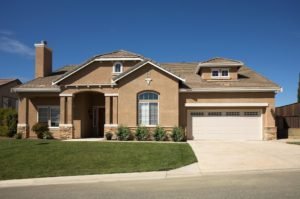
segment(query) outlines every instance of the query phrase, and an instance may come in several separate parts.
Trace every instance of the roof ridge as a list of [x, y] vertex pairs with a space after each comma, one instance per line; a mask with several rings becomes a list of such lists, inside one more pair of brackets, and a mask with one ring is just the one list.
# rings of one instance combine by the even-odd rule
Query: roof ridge
[[243, 63], [241, 61], [229, 58], [224, 57], [220, 57], [216, 56], [218, 57], [214, 57], [205, 61], [199, 63], [207, 63], [214, 60], [219, 59], [227, 60], [230, 61], [239, 63]]

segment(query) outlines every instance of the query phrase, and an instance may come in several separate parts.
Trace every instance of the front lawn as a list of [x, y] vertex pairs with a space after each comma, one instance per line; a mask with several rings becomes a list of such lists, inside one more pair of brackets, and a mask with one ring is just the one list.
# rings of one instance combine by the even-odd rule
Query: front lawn
[[293, 144], [300, 145], [300, 142], [288, 142], [288, 144]]
[[151, 171], [160, 171], [173, 169], [196, 162], [196, 158], [189, 145], [185, 143], [174, 143], [170, 144], [164, 143], [149, 143], [93, 142], [67, 142], [55, 141], [33, 140], [0, 140], [0, 180], [42, 177], [79, 175], [98, 174], [134, 172]]

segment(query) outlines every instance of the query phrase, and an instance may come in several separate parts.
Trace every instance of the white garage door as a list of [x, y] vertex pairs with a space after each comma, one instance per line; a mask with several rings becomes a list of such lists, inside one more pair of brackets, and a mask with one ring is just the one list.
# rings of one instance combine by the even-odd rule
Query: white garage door
[[194, 139], [227, 140], [262, 140], [262, 118], [260, 110], [254, 110], [218, 110], [198, 111], [194, 111], [190, 112], [191, 118], [192, 131]]

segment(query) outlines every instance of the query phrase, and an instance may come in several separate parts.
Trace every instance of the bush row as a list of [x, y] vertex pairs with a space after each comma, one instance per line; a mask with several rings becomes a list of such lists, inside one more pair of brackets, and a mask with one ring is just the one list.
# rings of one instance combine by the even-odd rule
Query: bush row
[[[185, 135], [183, 129], [180, 127], [174, 127], [169, 137], [165, 129], [161, 127], [157, 126], [153, 131], [150, 131], [149, 128], [141, 126], [137, 127], [137, 128], [134, 133], [128, 127], [124, 126], [119, 126], [116, 133], [117, 139], [118, 140], [126, 141], [130, 140], [147, 141], [155, 140], [156, 141], [165, 141], [172, 140], [176, 142], [184, 141], [185, 139]], [[108, 131], [105, 135], [107, 140], [111, 140], [113, 137], [113, 133], [109, 132]]]

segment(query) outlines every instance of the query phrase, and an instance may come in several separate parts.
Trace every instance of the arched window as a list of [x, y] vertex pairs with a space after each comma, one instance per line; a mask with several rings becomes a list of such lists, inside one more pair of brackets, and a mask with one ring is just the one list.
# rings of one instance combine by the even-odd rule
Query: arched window
[[122, 73], [123, 71], [123, 67], [122, 63], [118, 62], [116, 62], [113, 67], [113, 73]]
[[154, 92], [143, 92], [138, 95], [138, 124], [147, 126], [148, 125], [158, 125], [159, 112], [158, 110], [159, 98], [158, 94]]

